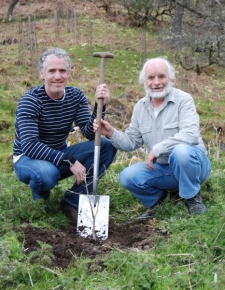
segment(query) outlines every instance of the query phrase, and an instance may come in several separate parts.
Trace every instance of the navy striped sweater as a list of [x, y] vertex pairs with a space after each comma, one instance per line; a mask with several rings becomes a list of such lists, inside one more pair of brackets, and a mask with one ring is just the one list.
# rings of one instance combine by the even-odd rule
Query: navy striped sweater
[[[65, 155], [65, 154], [60, 151], [67, 146], [66, 141], [67, 138], [72, 126], [79, 126], [80, 129], [85, 138], [90, 140], [94, 139], [93, 125], [93, 121], [97, 114], [97, 105], [95, 105], [92, 115], [90, 113], [86, 97], [80, 89], [66, 85], [63, 98], [60, 100], [53, 100], [46, 94], [44, 84], [28, 91], [20, 98], [16, 112], [15, 129], [15, 137], [13, 151], [14, 156], [23, 154], [33, 159], [47, 160], [57, 166], [59, 166]], [[105, 114], [105, 106], [103, 109], [103, 118]]]

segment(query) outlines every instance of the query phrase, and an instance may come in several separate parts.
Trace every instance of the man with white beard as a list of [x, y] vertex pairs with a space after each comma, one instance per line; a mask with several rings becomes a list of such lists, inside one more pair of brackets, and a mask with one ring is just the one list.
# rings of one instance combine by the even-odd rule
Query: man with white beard
[[[117, 149], [123, 151], [131, 151], [141, 147], [144, 143], [148, 151], [146, 161], [136, 163], [126, 168], [120, 173], [119, 178], [121, 185], [130, 191], [147, 209], [139, 218], [141, 219], [153, 217], [153, 208], [163, 200], [168, 192], [179, 192], [179, 196], [183, 198], [190, 214], [199, 214], [206, 211], [206, 207], [200, 195], [200, 188], [202, 183], [209, 177], [211, 170], [211, 166], [199, 129], [199, 117], [197, 113], [193, 98], [187, 93], [173, 87], [175, 79], [175, 70], [168, 60], [162, 57], [147, 60], [143, 67], [139, 77], [139, 82], [144, 85], [146, 96], [137, 102], [134, 107], [130, 125], [124, 132], [119, 131], [114, 128], [105, 120], [101, 120], [102, 128], [101, 134], [106, 136]], [[98, 125], [94, 120], [94, 131], [98, 130]]]

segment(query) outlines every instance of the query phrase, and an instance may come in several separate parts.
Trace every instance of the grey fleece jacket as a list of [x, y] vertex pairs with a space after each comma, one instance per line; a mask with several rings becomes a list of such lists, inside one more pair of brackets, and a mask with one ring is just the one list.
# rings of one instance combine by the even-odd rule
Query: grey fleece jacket
[[199, 129], [199, 116], [196, 110], [195, 104], [192, 96], [185, 92], [175, 88], [172, 88], [171, 92], [166, 97], [156, 118], [149, 97], [147, 96], [138, 101], [134, 107], [130, 125], [124, 132], [119, 131], [115, 129], [110, 139], [112, 143], [118, 150], [125, 151], [131, 151], [141, 147], [144, 143], [146, 146], [149, 153], [152, 150], [157, 159], [157, 163], [164, 164], [168, 164], [168, 158], [175, 146], [182, 143], [200, 147], [206, 150]]

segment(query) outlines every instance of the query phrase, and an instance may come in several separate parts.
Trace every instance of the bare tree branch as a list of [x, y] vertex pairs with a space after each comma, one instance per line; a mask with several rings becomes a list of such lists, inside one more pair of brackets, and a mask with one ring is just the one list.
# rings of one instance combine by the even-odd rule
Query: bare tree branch
[[16, 5], [19, 1], [20, 0], [12, 0], [12, 2], [10, 6], [9, 7], [7, 15], [7, 20], [10, 21], [12, 20], [12, 14], [14, 9]]

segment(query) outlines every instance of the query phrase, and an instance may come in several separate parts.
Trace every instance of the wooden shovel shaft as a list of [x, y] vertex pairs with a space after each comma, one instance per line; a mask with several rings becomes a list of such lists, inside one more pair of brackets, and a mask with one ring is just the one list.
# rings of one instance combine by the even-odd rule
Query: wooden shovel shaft
[[[95, 133], [95, 140], [94, 159], [94, 165], [93, 184], [93, 195], [95, 195], [95, 200], [94, 204], [95, 206], [98, 201], [97, 194], [97, 184], [98, 180], [99, 164], [100, 154], [101, 134], [101, 123], [102, 113], [103, 103], [103, 99], [98, 99], [97, 108], [97, 115], [96, 119], [98, 126], [99, 126], [97, 131]], [[100, 75], [99, 84], [105, 83], [104, 82], [105, 66], [105, 58], [101, 58], [100, 69]]]
[[[103, 99], [98, 99], [97, 114], [97, 118], [96, 118], [99, 129], [96, 131], [95, 136], [95, 146], [100, 146], [101, 140], [101, 121], [102, 115]], [[104, 83], [105, 69], [105, 57], [101, 57], [100, 68], [100, 75], [99, 84], [103, 84]]]
[[[93, 184], [93, 195], [95, 195], [96, 196], [95, 201], [95, 206], [98, 200], [97, 193], [97, 186], [99, 167], [100, 152], [101, 138], [101, 123], [103, 104], [103, 99], [98, 99], [97, 106], [97, 115], [96, 120], [98, 125], [98, 129], [95, 133], [95, 146], [94, 161], [94, 165]], [[103, 84], [104, 83], [105, 69], [105, 62], [106, 58], [114, 58], [113, 54], [111, 54], [107, 52], [97, 52], [93, 54], [93, 56], [102, 58], [101, 59], [100, 66], [100, 75], [99, 84]]]
[[[114, 56], [114, 55], [108, 52], [97, 52], [93, 53], [94, 58], [95, 57], [99, 57], [101, 58], [100, 67], [100, 73], [99, 84], [103, 84], [104, 83], [105, 71], [105, 64], [106, 58], [113, 58]], [[101, 121], [102, 115], [103, 99], [98, 99], [97, 114], [97, 118], [96, 118], [99, 129], [96, 131], [95, 136], [95, 146], [100, 146], [101, 140]]]

